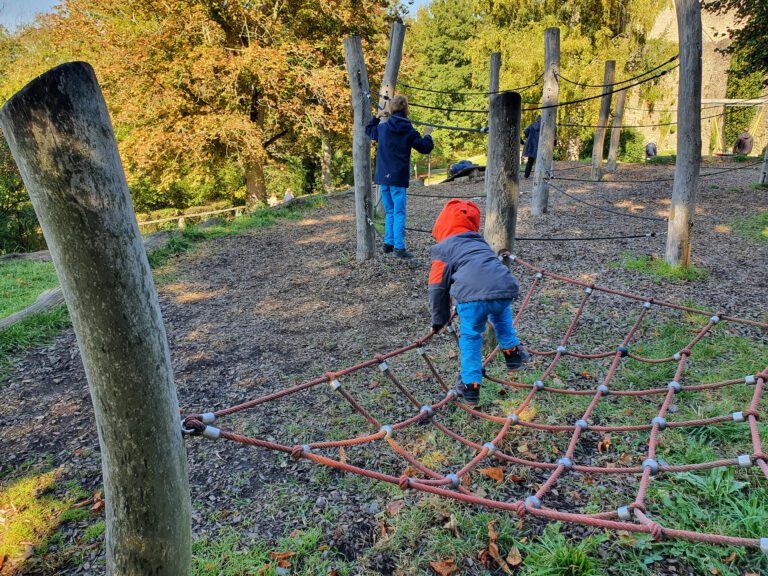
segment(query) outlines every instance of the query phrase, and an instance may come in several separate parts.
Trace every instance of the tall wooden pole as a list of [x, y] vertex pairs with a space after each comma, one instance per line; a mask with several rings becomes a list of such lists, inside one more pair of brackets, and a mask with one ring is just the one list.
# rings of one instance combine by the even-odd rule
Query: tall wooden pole
[[365, 65], [361, 39], [358, 35], [344, 39], [345, 58], [350, 83], [353, 114], [353, 141], [352, 148], [356, 214], [356, 230], [357, 236], [356, 259], [361, 262], [373, 258], [375, 251], [375, 232], [373, 226], [374, 206], [372, 192], [371, 159], [370, 157], [371, 141], [365, 133], [365, 127], [371, 118], [371, 108], [369, 98], [369, 84]]
[[[379, 91], [378, 108], [382, 110], [390, 98], [394, 96], [399, 74], [399, 69], [401, 64], [406, 26], [400, 22], [394, 21], [391, 26], [390, 39], [387, 59]], [[374, 213], [376, 207], [380, 204], [381, 198], [379, 186], [374, 186], [373, 193]], [[382, 118], [381, 122], [386, 122], [389, 118]]]
[[487, 207], [484, 237], [495, 251], [506, 250], [513, 252], [518, 208], [520, 147], [521, 95], [516, 92], [504, 92], [491, 96], [490, 105], [488, 157], [485, 178], [485, 191], [487, 198]]
[[92, 68], [82, 61], [61, 65], [34, 80], [9, 100], [0, 113], [0, 124], [19, 168], [45, 236], [69, 310], [90, 389], [101, 450], [106, 510], [106, 572], [112, 576], [148, 574], [182, 576], [191, 573], [191, 511], [185, 452], [181, 434], [178, 405], [166, 335], [153, 280], [134, 213], [108, 112]]
[[490, 56], [489, 83], [489, 104], [490, 102], [490, 96], [499, 91], [500, 81], [501, 57], [501, 52], [492, 52]]
[[608, 160], [606, 168], [606, 172], [615, 172], [617, 168], [617, 162], [620, 139], [626, 95], [626, 90], [622, 90], [617, 93], [616, 106], [614, 114], [611, 133]]
[[610, 60], [605, 62], [603, 85], [604, 85], [598, 121], [598, 126], [595, 131], [594, 136], [592, 159], [592, 167], [591, 178], [595, 181], [599, 181], [602, 176], [603, 150], [607, 124], [611, 106], [612, 94], [615, 72], [615, 61]]
[[558, 77], [560, 70], [560, 28], [546, 28], [545, 33], [545, 69], [543, 79], [543, 86], [542, 105], [546, 107], [541, 112], [541, 128], [534, 174], [533, 189], [531, 204], [531, 212], [533, 216], [540, 216], [548, 211], [548, 185], [547, 181], [552, 166], [557, 126], [557, 107], [559, 96], [559, 88]]
[[669, 220], [665, 259], [670, 266], [685, 267], [689, 265], [691, 246], [691, 233], [696, 201], [696, 189], [701, 159], [701, 124], [702, 54], [702, 33], [701, 10], [699, 0], [676, 0], [675, 4], [678, 24], [680, 61], [677, 112], [677, 149], [676, 164]]
[[764, 157], [764, 161], [762, 166], [761, 175], [759, 182], [762, 185], [768, 185], [768, 145], [766, 145], [765, 150]]

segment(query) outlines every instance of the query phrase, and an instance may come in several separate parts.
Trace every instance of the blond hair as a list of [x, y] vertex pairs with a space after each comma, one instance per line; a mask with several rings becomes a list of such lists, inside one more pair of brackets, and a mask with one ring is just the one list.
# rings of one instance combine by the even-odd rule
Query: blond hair
[[389, 101], [388, 109], [390, 113], [403, 112], [405, 116], [408, 116], [408, 104], [406, 96], [399, 94], [392, 97]]

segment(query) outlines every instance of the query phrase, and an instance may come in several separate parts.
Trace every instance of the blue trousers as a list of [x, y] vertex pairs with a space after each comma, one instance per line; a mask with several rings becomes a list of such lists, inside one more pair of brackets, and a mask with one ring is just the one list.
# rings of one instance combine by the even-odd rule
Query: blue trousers
[[519, 343], [514, 327], [511, 310], [511, 300], [484, 300], [457, 304], [457, 310], [460, 321], [460, 335], [459, 342], [461, 357], [461, 376], [464, 384], [477, 383], [482, 383], [482, 338], [488, 318], [493, 325], [500, 348], [504, 349], [516, 347]]
[[405, 249], [406, 201], [406, 188], [402, 187], [381, 185], [380, 188], [382, 203], [385, 211], [385, 227], [384, 242], [399, 249]]

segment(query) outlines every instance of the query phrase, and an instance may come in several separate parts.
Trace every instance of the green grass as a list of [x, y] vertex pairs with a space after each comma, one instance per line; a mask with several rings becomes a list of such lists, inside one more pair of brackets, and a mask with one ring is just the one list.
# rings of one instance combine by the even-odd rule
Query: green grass
[[339, 576], [352, 575], [352, 566], [342, 558], [334, 555], [328, 545], [322, 541], [322, 531], [317, 526], [305, 530], [295, 531], [280, 540], [273, 547], [265, 540], [247, 541], [231, 528], [222, 529], [217, 539], [199, 540], [193, 544], [193, 576], [239, 576], [247, 574], [258, 574], [262, 576], [275, 576], [279, 574], [306, 575], [325, 575], [334, 572]]
[[11, 568], [15, 564], [19, 564], [28, 546], [34, 547], [35, 553], [45, 553], [52, 540], [60, 539], [56, 531], [62, 525], [68, 522], [81, 520], [89, 515], [88, 509], [71, 509], [73, 503], [84, 496], [84, 492], [79, 487], [58, 486], [58, 472], [54, 470], [42, 473], [33, 473], [0, 486], [0, 555], [8, 554]]
[[663, 260], [651, 255], [639, 255], [629, 252], [622, 252], [621, 255], [623, 267], [628, 270], [635, 270], [640, 271], [659, 281], [663, 280], [667, 280], [687, 282], [695, 282], [705, 280], [708, 276], [708, 272], [704, 269], [691, 265], [687, 267], [672, 267]]
[[13, 261], [0, 265], [0, 318], [8, 316], [33, 304], [40, 294], [44, 291], [58, 286], [58, 279], [52, 262], [24, 261]]
[[659, 165], [674, 165], [676, 162], [676, 154], [671, 154], [669, 155], [660, 155], [647, 159], [646, 163], [650, 164]]
[[768, 211], [764, 211], [749, 217], [735, 219], [730, 223], [732, 228], [737, 235], [757, 241], [761, 243], [768, 243]]

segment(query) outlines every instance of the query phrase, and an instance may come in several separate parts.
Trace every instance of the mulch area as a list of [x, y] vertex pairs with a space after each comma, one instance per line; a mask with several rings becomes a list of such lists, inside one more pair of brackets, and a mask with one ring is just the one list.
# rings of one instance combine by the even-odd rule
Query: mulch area
[[[410, 231], [409, 246], [417, 258], [408, 262], [381, 255], [371, 262], [355, 262], [353, 195], [330, 198], [323, 208], [310, 211], [301, 219], [198, 245], [194, 252], [172, 259], [173, 281], [158, 288], [169, 338], [180, 403], [186, 413], [229, 406], [400, 347], [427, 333], [430, 323], [426, 286], [431, 236]], [[707, 279], [692, 283], [656, 282], [644, 273], [619, 266], [622, 251], [664, 257], [666, 222], [625, 218], [587, 206], [552, 190], [550, 214], [535, 219], [529, 213], [532, 178], [521, 183], [518, 235], [529, 237], [589, 237], [657, 233], [648, 238], [587, 242], [520, 241], [515, 251], [529, 262], [561, 274], [678, 303], [689, 301], [745, 318], [766, 320], [766, 273], [768, 245], [739, 237], [731, 230], [731, 221], [768, 209], [768, 190], [752, 188], [760, 169], [751, 167], [700, 180], [693, 241], [693, 262], [708, 271]], [[234, 527], [244, 537], [275, 539], [313, 522], [313, 516], [332, 506], [337, 516], [336, 526], [326, 531], [329, 544], [352, 560], [372, 545], [377, 533], [377, 516], [384, 506], [380, 492], [343, 486], [343, 474], [320, 475], [318, 466], [235, 444], [188, 440], [195, 537], [215, 537], [223, 525]], [[36, 468], [62, 467], [63, 479], [74, 479], [87, 490], [98, 490], [101, 472], [97, 437], [87, 385], [71, 329], [46, 348], [30, 351], [20, 358], [13, 379], [0, 389], [0, 456], [6, 483]], [[269, 404], [232, 419], [232, 429], [289, 444], [322, 438], [336, 425], [344, 438], [364, 431], [343, 429], [347, 410], [325, 389]], [[637, 182], [672, 177], [672, 166], [623, 165], [602, 184], [555, 181], [570, 194], [594, 205], [634, 215], [665, 217], [670, 207], [671, 181]], [[418, 193], [452, 196], [475, 196], [484, 209], [482, 180], [411, 189], [408, 226], [429, 230], [444, 201]], [[394, 458], [375, 454], [359, 455], [374, 468], [398, 475], [405, 464]], [[102, 552], [94, 550], [87, 559], [89, 568], [72, 563], [55, 574], [86, 574]], [[528, 322], [521, 333], [547, 330], [547, 310], [537, 310], [536, 323]], [[375, 557], [366, 560], [372, 573], [389, 573], [391, 560]], [[406, 410], [401, 398], [378, 399], [384, 411], [387, 403]], [[586, 168], [561, 172], [564, 177], [586, 176]], [[41, 564], [31, 563], [28, 573], [48, 574]], [[706, 164], [704, 173], [738, 164]], [[525, 288], [532, 275], [520, 277]]]

